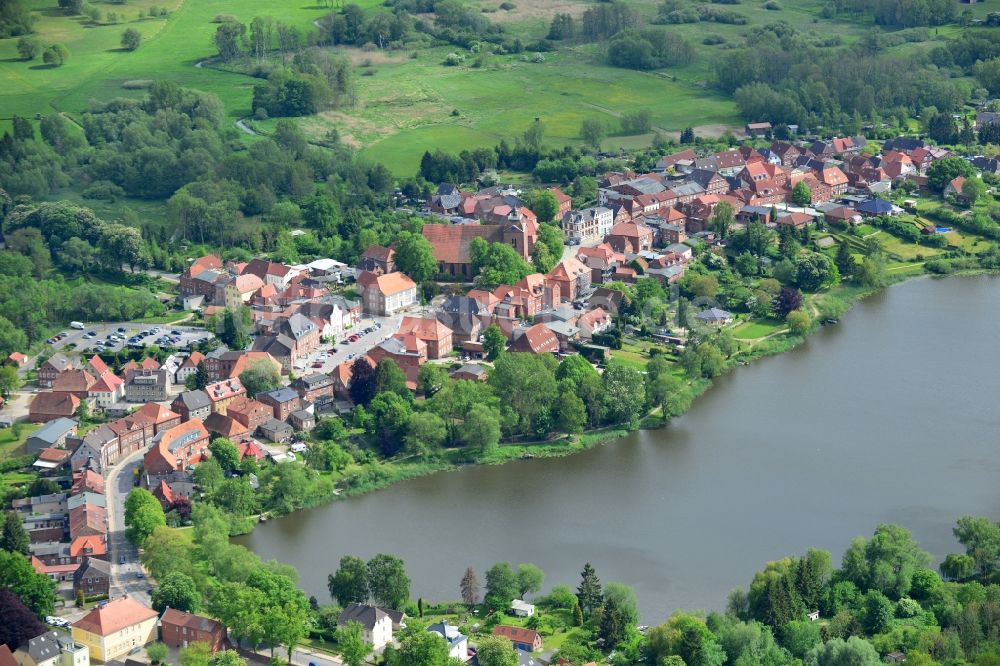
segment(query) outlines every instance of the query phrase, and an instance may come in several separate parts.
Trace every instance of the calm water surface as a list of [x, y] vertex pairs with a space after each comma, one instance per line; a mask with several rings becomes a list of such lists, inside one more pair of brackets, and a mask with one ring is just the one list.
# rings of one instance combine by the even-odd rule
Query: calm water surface
[[414, 595], [435, 600], [459, 598], [459, 579], [468, 565], [482, 574], [494, 561], [533, 562], [547, 571], [546, 588], [555, 583], [577, 584], [583, 563], [592, 561], [602, 581], [621, 581], [636, 588], [644, 621], [654, 624], [677, 608], [720, 609], [731, 587], [745, 584], [766, 561], [814, 547], [830, 549], [836, 562], [854, 535], [869, 535], [880, 522], [904, 523], [936, 558], [958, 548], [949, 531], [956, 517], [972, 512], [1000, 518], [1000, 278], [981, 277], [941, 280], [921, 279], [894, 287], [858, 305], [835, 326], [825, 328], [797, 350], [738, 370], [723, 379], [668, 429], [646, 431], [572, 457], [468, 469], [408, 481], [367, 496], [338, 502], [267, 523], [239, 541], [263, 556], [296, 565], [306, 590], [326, 602], [326, 578], [343, 554], [398, 553], [406, 562]]

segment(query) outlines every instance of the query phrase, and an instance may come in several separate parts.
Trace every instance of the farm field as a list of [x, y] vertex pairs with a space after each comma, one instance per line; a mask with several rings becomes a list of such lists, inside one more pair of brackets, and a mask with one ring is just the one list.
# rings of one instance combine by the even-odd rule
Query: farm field
[[[647, 145], [653, 135], [613, 136], [624, 111], [649, 110], [657, 132], [672, 134], [692, 125], [698, 134], [716, 135], [741, 126], [734, 103], [709, 89], [713, 58], [755, 26], [780, 20], [813, 37], [841, 36], [846, 43], [869, 30], [870, 25], [817, 18], [823, 3], [818, 0], [786, 0], [779, 11], [769, 11], [757, 2], [738, 5], [749, 24], [741, 26], [705, 22], [667, 27], [688, 37], [698, 52], [695, 62], [684, 67], [646, 72], [608, 67], [599, 45], [562, 45], [558, 52], [544, 54], [544, 62], [532, 62], [533, 53], [490, 56], [482, 67], [472, 67], [472, 54], [456, 47], [390, 51], [342, 50], [357, 67], [357, 105], [298, 120], [308, 133], [320, 138], [333, 128], [371, 160], [385, 163], [398, 175], [412, 175], [424, 150], [438, 148], [452, 151], [490, 145], [519, 134], [539, 117], [544, 124], [546, 142], [553, 145], [576, 144], [582, 119], [599, 118], [607, 124], [612, 135], [603, 142], [606, 150]], [[127, 4], [95, 3], [102, 12], [116, 11], [124, 17], [120, 23], [93, 25], [86, 18], [66, 16], [52, 0], [29, 0], [38, 17], [36, 35], [42, 43], [62, 43], [70, 52], [68, 63], [58, 69], [18, 58], [15, 38], [0, 41], [0, 130], [8, 128], [13, 115], [31, 116], [59, 111], [72, 118], [86, 109], [90, 101], [142, 95], [141, 82], [162, 78], [219, 95], [232, 121], [248, 115], [255, 78], [212, 66], [194, 67], [215, 55], [213, 18], [224, 13], [246, 23], [256, 16], [270, 16], [308, 32], [315, 21], [333, 9], [323, 4], [264, 0], [135, 0]], [[517, 3], [514, 9], [503, 12], [493, 0], [465, 3], [519, 36], [526, 45], [544, 37], [553, 14], [566, 13], [579, 17], [593, 2], [586, 0], [539, 0]], [[142, 45], [134, 53], [120, 50], [119, 38], [125, 27], [135, 27], [142, 33]], [[656, 15], [656, 0], [636, 0], [632, 3], [649, 19]], [[448, 68], [441, 63], [453, 51], [468, 57], [462, 65]], [[166, 18], [136, 18], [154, 6], [168, 9]], [[721, 37], [726, 43], [712, 46], [701, 44], [706, 35]], [[356, 2], [370, 12], [382, 4], [376, 0]], [[256, 126], [266, 132], [274, 123], [266, 120]]]

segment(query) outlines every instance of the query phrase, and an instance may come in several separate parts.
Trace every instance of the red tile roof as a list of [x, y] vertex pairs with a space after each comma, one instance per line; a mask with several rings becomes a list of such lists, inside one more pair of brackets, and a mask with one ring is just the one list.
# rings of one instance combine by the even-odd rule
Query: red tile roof
[[467, 264], [471, 263], [469, 247], [474, 238], [481, 237], [488, 241], [495, 240], [499, 229], [498, 225], [486, 225], [464, 224], [457, 225], [447, 224], [425, 224], [422, 228], [422, 234], [430, 242], [434, 249], [434, 256], [437, 261], [449, 264]]
[[123, 597], [110, 601], [106, 604], [95, 609], [73, 624], [73, 627], [98, 635], [107, 636], [123, 629], [157, 617], [158, 613], [129, 597]]
[[375, 286], [382, 295], [386, 296], [390, 296], [407, 290], [416, 288], [416, 283], [403, 273], [399, 272], [377, 276]]

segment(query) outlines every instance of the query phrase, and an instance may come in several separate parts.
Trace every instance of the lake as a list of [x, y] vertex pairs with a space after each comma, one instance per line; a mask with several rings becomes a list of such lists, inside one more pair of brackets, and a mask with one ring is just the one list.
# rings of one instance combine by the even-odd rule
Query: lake
[[602, 582], [617, 581], [636, 587], [643, 622], [658, 623], [676, 609], [723, 609], [730, 588], [745, 585], [766, 562], [815, 547], [831, 550], [836, 564], [854, 536], [870, 536], [879, 522], [897, 522], [909, 528], [937, 560], [960, 548], [950, 532], [956, 518], [969, 513], [1000, 518], [1000, 351], [1000, 279], [993, 277], [919, 279], [893, 287], [857, 305], [838, 325], [825, 327], [796, 350], [739, 369], [720, 379], [687, 413], [666, 429], [643, 431], [571, 457], [468, 468], [403, 482], [380, 492], [341, 501], [260, 525], [253, 534], [236, 539], [267, 559], [274, 558], [298, 567], [305, 590], [327, 603], [326, 579], [344, 553], [368, 558], [379, 552], [394, 553], [405, 559], [414, 596], [436, 601], [460, 598], [459, 581], [467, 565], [481, 575], [495, 561], [533, 562], [546, 572], [546, 589], [557, 582], [577, 586], [584, 562], [592, 562]]

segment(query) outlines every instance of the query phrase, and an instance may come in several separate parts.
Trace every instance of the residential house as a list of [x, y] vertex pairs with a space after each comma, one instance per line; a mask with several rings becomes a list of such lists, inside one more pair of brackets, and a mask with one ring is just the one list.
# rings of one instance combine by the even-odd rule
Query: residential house
[[73, 471], [73, 481], [70, 492], [74, 494], [89, 492], [100, 494], [105, 494], [105, 484], [103, 476], [90, 468]]
[[[244, 305], [249, 304], [254, 294], [264, 286], [264, 281], [259, 277], [253, 274], [243, 274], [245, 275], [232, 276], [225, 280], [220, 281], [216, 288], [217, 290], [215, 302], [222, 302], [227, 309], [235, 310]], [[220, 300], [218, 291], [221, 287], [222, 292]]]
[[522, 278], [515, 286], [501, 285], [492, 293], [497, 302], [493, 312], [497, 318], [516, 319], [526, 319], [534, 316], [544, 310], [558, 307], [562, 301], [559, 284], [548, 280], [541, 274], [535, 273]]
[[498, 636], [506, 638], [511, 641], [516, 649], [528, 652], [534, 652], [540, 650], [543, 644], [542, 638], [538, 632], [533, 630], [515, 626], [503, 625], [497, 625], [493, 631], [493, 636]]
[[974, 124], [974, 129], [980, 129], [986, 125], [995, 124], [1000, 124], [1000, 112], [990, 111], [982, 111], [977, 112]]
[[61, 448], [43, 448], [38, 454], [37, 460], [31, 466], [44, 476], [53, 476], [64, 472], [63, 466], [70, 462], [71, 451]]
[[280, 421], [285, 421], [292, 412], [301, 409], [301, 400], [299, 394], [291, 388], [287, 387], [284, 387], [261, 393], [256, 395], [256, 400], [263, 404], [272, 407], [273, 417]]
[[288, 420], [289, 424], [297, 431], [308, 432], [314, 429], [316, 424], [316, 420], [314, 414], [310, 411], [306, 409], [301, 409], [291, 413]]
[[688, 176], [688, 181], [696, 183], [701, 186], [706, 194], [724, 194], [730, 189], [729, 182], [718, 172], [705, 169], [694, 169]]
[[15, 658], [6, 644], [0, 644], [0, 666], [19, 666], [19, 662]]
[[872, 198], [859, 203], [855, 208], [857, 213], [864, 217], [868, 217], [884, 215], [891, 215], [895, 214], [895, 209], [891, 203], [879, 198]]
[[234, 378], [220, 381], [209, 384], [205, 387], [204, 391], [211, 405], [211, 411], [215, 413], [225, 415], [227, 411], [227, 407], [238, 397], [246, 395], [246, 390], [238, 376]]
[[[147, 403], [129, 417], [141, 421], [146, 429], [144, 436], [147, 440], [154, 435], [180, 424], [182, 419], [181, 415], [162, 405], [154, 403]], [[150, 424], [152, 427], [151, 432], [149, 428]]]
[[124, 596], [98, 606], [72, 625], [72, 636], [74, 641], [87, 647], [91, 659], [105, 663], [125, 657], [133, 648], [142, 647], [156, 639], [156, 628], [158, 613], [128, 596]]
[[167, 475], [171, 472], [183, 470], [187, 466], [196, 464], [202, 460], [208, 448], [209, 442], [209, 434], [203, 422], [197, 418], [175, 426], [156, 435], [152, 441], [152, 446], [144, 458], [144, 469], [147, 476], [154, 478]]
[[557, 187], [552, 187], [547, 190], [552, 193], [555, 197], [558, 203], [558, 208], [555, 217], [556, 219], [560, 219], [568, 212], [572, 209], [572, 197], [564, 193]]
[[488, 377], [487, 367], [478, 364], [468, 363], [463, 365], [449, 374], [450, 378], [455, 380], [476, 381], [486, 381]]
[[[252, 365], [259, 363], [270, 363], [277, 369], [287, 374], [287, 369], [283, 368], [282, 363], [266, 351], [253, 350], [255, 351], [235, 351], [213, 352], [206, 356], [204, 361], [209, 380], [215, 382], [225, 379], [237, 378], [242, 372]], [[289, 350], [294, 350], [294, 341], [288, 340], [288, 346]], [[258, 336], [258, 340], [269, 336]], [[276, 336], [280, 338], [285, 336]]]
[[567, 352], [573, 349], [573, 342], [579, 339], [580, 330], [578, 326], [567, 321], [556, 320], [542, 323], [557, 337], [560, 351]]
[[81, 401], [77, 396], [71, 393], [53, 392], [39, 392], [32, 400], [29, 407], [29, 420], [35, 423], [46, 423], [55, 419], [72, 417], [76, 414]]
[[171, 403], [171, 409], [181, 415], [181, 420], [185, 422], [195, 418], [204, 420], [208, 417], [212, 410], [212, 404], [206, 392], [200, 389], [180, 393]]
[[[364, 310], [368, 313], [383, 316], [390, 316], [402, 310], [412, 307], [418, 303], [417, 284], [402, 272], [391, 273], [391, 274], [375, 276], [361, 293]], [[359, 276], [358, 285], [360, 289], [365, 279]], [[368, 273], [363, 276], [375, 274]]]
[[167, 370], [138, 368], [129, 370], [126, 375], [125, 386], [125, 399], [129, 402], [154, 402], [167, 400], [171, 383], [171, 379]]
[[90, 557], [85, 557], [73, 575], [73, 586], [74, 594], [77, 595], [82, 592], [85, 597], [91, 597], [101, 595], [107, 596], [110, 592], [111, 572], [111, 565], [107, 560]]
[[250, 433], [255, 432], [259, 426], [274, 417], [274, 411], [272, 407], [257, 400], [243, 396], [239, 396], [228, 405], [226, 415], [239, 423]]
[[79, 398], [84, 399], [88, 397], [91, 387], [98, 381], [91, 373], [84, 369], [67, 369], [61, 373], [55, 380], [52, 385], [52, 390], [56, 392], [72, 393]]
[[615, 251], [637, 253], [651, 249], [653, 240], [653, 231], [644, 225], [630, 222], [616, 224], [608, 235], [605, 240]]
[[217, 621], [190, 612], [167, 608], [160, 618], [160, 637], [163, 643], [172, 648], [184, 648], [194, 642], [208, 643], [211, 654], [225, 648], [226, 630], [224, 625]]
[[517, 617], [532, 617], [535, 613], [535, 606], [520, 599], [514, 599], [511, 603], [509, 611], [510, 614]]
[[204, 296], [208, 301], [212, 299], [215, 293], [214, 283], [223, 267], [221, 259], [214, 255], [207, 255], [194, 260], [179, 277], [181, 296]]
[[271, 418], [260, 426], [259, 430], [264, 437], [269, 440], [276, 443], [288, 442], [292, 437], [294, 433], [292, 426], [286, 422]]
[[419, 369], [428, 359], [427, 343], [418, 337], [416, 333], [411, 332], [401, 336], [391, 337], [369, 350], [368, 355], [376, 365], [384, 359], [388, 358], [395, 362], [406, 375], [409, 388], [415, 388]]
[[849, 224], [853, 225], [860, 224], [862, 220], [862, 216], [847, 206], [836, 206], [826, 210], [824, 214], [826, 221], [835, 224], [845, 225]]
[[13, 653], [13, 661], [20, 666], [90, 666], [90, 657], [86, 647], [75, 642], [69, 634], [53, 630], [30, 639]]
[[315, 373], [298, 378], [291, 383], [290, 387], [297, 392], [302, 400], [312, 403], [320, 396], [333, 396], [333, 379], [329, 374]]
[[394, 337], [401, 339], [408, 334], [413, 334], [427, 345], [427, 359], [439, 359], [448, 355], [453, 350], [453, 331], [436, 318], [407, 316], [402, 319], [398, 330]]
[[75, 446], [70, 460], [73, 471], [82, 475], [81, 479], [85, 479], [88, 471], [99, 477], [119, 456], [119, 439], [117, 435], [108, 424], [101, 424], [91, 430]]
[[262, 259], [255, 258], [245, 266], [241, 272], [241, 276], [249, 274], [255, 275], [263, 281], [265, 285], [272, 285], [279, 291], [283, 291], [287, 289], [292, 279], [300, 274], [300, 271], [286, 265]]
[[966, 179], [964, 176], [957, 176], [946, 185], [943, 191], [944, 196], [950, 196], [961, 197], [963, 193], [963, 189]]
[[76, 435], [78, 422], [68, 418], [57, 418], [48, 422], [29, 436], [25, 443], [26, 451], [33, 454], [37, 453], [46, 448], [64, 448], [68, 437]]
[[578, 317], [577, 324], [580, 336], [584, 338], [591, 338], [594, 334], [601, 333], [612, 325], [612, 319], [603, 308], [599, 306]]
[[448, 654], [450, 658], [457, 659], [464, 661], [469, 661], [468, 638], [459, 631], [457, 627], [450, 625], [447, 620], [443, 620], [428, 626], [427, 631], [438, 634], [445, 640], [448, 645]]
[[783, 141], [776, 141], [772, 143], [770, 151], [779, 157], [782, 166], [792, 167], [799, 156], [803, 153], [797, 146], [791, 143]]
[[346, 627], [349, 622], [358, 622], [362, 628], [362, 635], [366, 643], [370, 643], [375, 651], [380, 650], [393, 641], [393, 619], [385, 610], [377, 607], [352, 603], [347, 606], [338, 617], [337, 624], [339, 628]]
[[175, 380], [177, 384], [184, 385], [189, 376], [196, 375], [199, 364], [204, 361], [205, 355], [197, 351], [193, 351], [183, 361], [175, 374]]
[[365, 271], [377, 274], [387, 274], [396, 271], [394, 256], [395, 252], [393, 248], [377, 245], [373, 245], [368, 247], [361, 256], [358, 267], [358, 271]]
[[698, 313], [695, 317], [698, 321], [709, 324], [716, 325], [721, 325], [726, 324], [732, 321], [733, 317], [732, 313], [718, 308], [712, 307]]
[[600, 206], [567, 212], [561, 217], [561, 225], [566, 238], [579, 244], [594, 242], [603, 239], [610, 231], [613, 225], [613, 212], [607, 207]]
[[577, 297], [590, 291], [592, 279], [592, 271], [584, 264], [573, 256], [559, 262], [546, 276], [546, 281], [558, 284], [561, 299], [565, 301], [575, 301]]
[[679, 162], [688, 162], [693, 163], [697, 157], [692, 149], [686, 149], [683, 151], [666, 156], [659, 159], [656, 163], [653, 170], [655, 172], [672, 171]]
[[52, 388], [57, 377], [63, 372], [75, 368], [75, 362], [60, 353], [56, 353], [44, 362], [38, 369], [38, 383], [41, 388]]
[[217, 436], [232, 440], [236, 440], [245, 435], [249, 434], [248, 429], [229, 415], [224, 415], [213, 411], [203, 422], [205, 427], [213, 437]]
[[435, 313], [437, 317], [452, 333], [452, 344], [459, 344], [470, 341], [477, 341], [492, 319], [492, 311], [471, 296], [447, 296]]
[[[345, 400], [351, 396], [349, 392], [352, 374], [352, 366], [355, 361], [345, 361], [337, 366], [331, 373], [333, 380], [334, 396]], [[367, 355], [360, 358], [367, 362], [374, 368], [375, 362]]]
[[28, 363], [29, 357], [23, 353], [15, 351], [10, 353], [5, 360], [5, 364], [10, 365], [18, 369], [26, 367]]
[[558, 352], [560, 348], [560, 343], [554, 332], [544, 323], [539, 323], [527, 328], [515, 329], [513, 339], [510, 347], [511, 351], [520, 352], [528, 352], [536, 354]]
[[845, 193], [848, 185], [848, 178], [840, 168], [834, 165], [826, 164], [822, 168], [816, 170], [818, 179], [830, 188], [832, 196], [839, 196]]
[[303, 356], [316, 349], [320, 343], [320, 328], [310, 319], [298, 312], [289, 317], [278, 319], [272, 329], [274, 333], [286, 336], [294, 341], [294, 352], [297, 357]]

